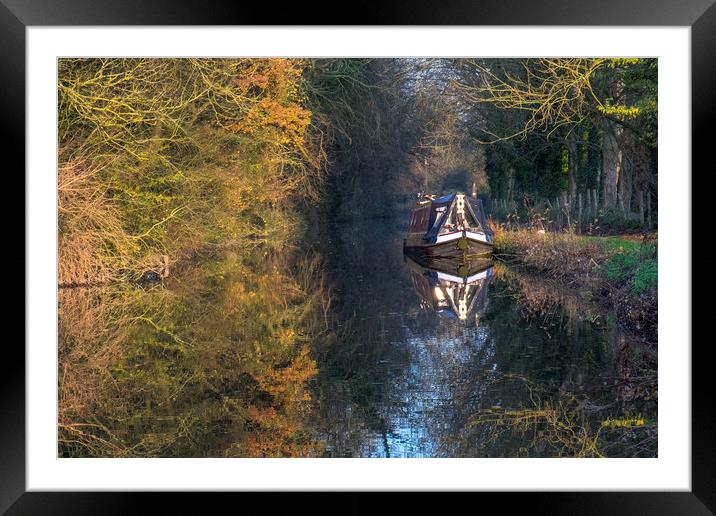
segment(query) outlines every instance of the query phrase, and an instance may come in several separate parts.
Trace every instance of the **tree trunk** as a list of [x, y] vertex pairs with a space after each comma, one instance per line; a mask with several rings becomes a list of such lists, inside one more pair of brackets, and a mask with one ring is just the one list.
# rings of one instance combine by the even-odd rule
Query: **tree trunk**
[[631, 213], [632, 180], [633, 167], [628, 162], [624, 161], [618, 179], [618, 204], [624, 216], [628, 217]]
[[632, 154], [633, 156], [633, 170], [632, 177], [633, 187], [636, 191], [636, 195], [637, 210], [639, 214], [639, 220], [643, 226], [645, 222], [645, 217], [651, 182], [651, 157], [648, 148], [641, 142], [635, 141]]
[[569, 153], [568, 176], [568, 196], [570, 203], [573, 203], [577, 195], [577, 178], [579, 163], [579, 158], [577, 140], [576, 131], [572, 131], [569, 136]]
[[624, 200], [626, 211], [626, 216], [631, 216], [633, 211], [632, 209], [633, 203], [633, 167], [630, 167], [625, 175], [624, 194]]
[[588, 188], [585, 192], [585, 210], [588, 215], [591, 211], [591, 198], [589, 189]]
[[644, 191], [641, 185], [637, 185], [637, 193], [636, 197], [637, 201], [637, 207], [639, 216], [640, 223], [643, 227], [645, 220]]
[[514, 170], [511, 166], [508, 170], [507, 185], [507, 201], [511, 204], [513, 200], [513, 196], [514, 174]]
[[601, 185], [602, 183], [602, 207], [608, 210], [616, 207], [617, 201], [617, 186], [622, 164], [622, 153], [618, 141], [621, 130], [615, 123], [605, 119], [604, 126]]

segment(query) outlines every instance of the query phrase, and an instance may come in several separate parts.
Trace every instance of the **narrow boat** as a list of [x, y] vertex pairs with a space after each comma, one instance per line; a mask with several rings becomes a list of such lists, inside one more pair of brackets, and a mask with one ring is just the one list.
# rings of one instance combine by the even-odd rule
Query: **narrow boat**
[[493, 247], [493, 232], [487, 225], [481, 200], [461, 193], [455, 193], [440, 197], [422, 194], [412, 212], [407, 236], [404, 241], [405, 251], [426, 258], [463, 258], [491, 254]]

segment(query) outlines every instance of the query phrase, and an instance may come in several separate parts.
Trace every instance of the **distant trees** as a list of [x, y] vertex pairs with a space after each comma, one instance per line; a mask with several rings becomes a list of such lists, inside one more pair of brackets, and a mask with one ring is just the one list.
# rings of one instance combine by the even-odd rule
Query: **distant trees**
[[479, 191], [487, 186], [483, 148], [475, 145], [469, 133], [465, 129], [461, 99], [451, 89], [452, 71], [444, 61], [427, 61], [413, 73], [408, 89], [411, 101], [411, 118], [412, 130], [416, 132], [415, 144], [411, 152], [418, 166], [416, 172], [424, 176], [423, 189], [436, 193], [457, 190], [469, 192], [474, 184]]
[[482, 149], [474, 145], [461, 120], [461, 107], [456, 96], [449, 91], [451, 69], [448, 61], [432, 59], [317, 59], [308, 61], [304, 75], [308, 104], [313, 114], [313, 131], [318, 132], [327, 158], [326, 201], [337, 209], [336, 215], [349, 217], [387, 215], [404, 201], [411, 201], [419, 189], [438, 191], [444, 188], [469, 189], [472, 182], [485, 183]]

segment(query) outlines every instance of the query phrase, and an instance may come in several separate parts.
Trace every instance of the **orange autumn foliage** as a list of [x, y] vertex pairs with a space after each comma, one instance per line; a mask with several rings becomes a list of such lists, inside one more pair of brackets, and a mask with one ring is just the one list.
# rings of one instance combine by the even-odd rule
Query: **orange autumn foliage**
[[311, 120], [311, 112], [302, 108], [296, 104], [284, 105], [280, 102], [272, 98], [263, 98], [251, 108], [243, 120], [231, 126], [231, 130], [248, 134], [254, 134], [258, 131], [273, 128], [277, 129], [282, 133], [279, 138], [280, 143], [300, 145], [304, 143], [305, 132]]

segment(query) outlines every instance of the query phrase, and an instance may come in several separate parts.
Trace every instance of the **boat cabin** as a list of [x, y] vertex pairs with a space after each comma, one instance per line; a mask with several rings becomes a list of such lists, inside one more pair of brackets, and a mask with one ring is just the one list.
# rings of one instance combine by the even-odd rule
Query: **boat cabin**
[[477, 253], [491, 252], [493, 232], [487, 224], [481, 200], [458, 193], [454, 193], [443, 197], [425, 196], [420, 200], [412, 211], [405, 245], [409, 248], [415, 248], [437, 246], [436, 252], [444, 252], [446, 247], [449, 251], [463, 240], [463, 247]]

